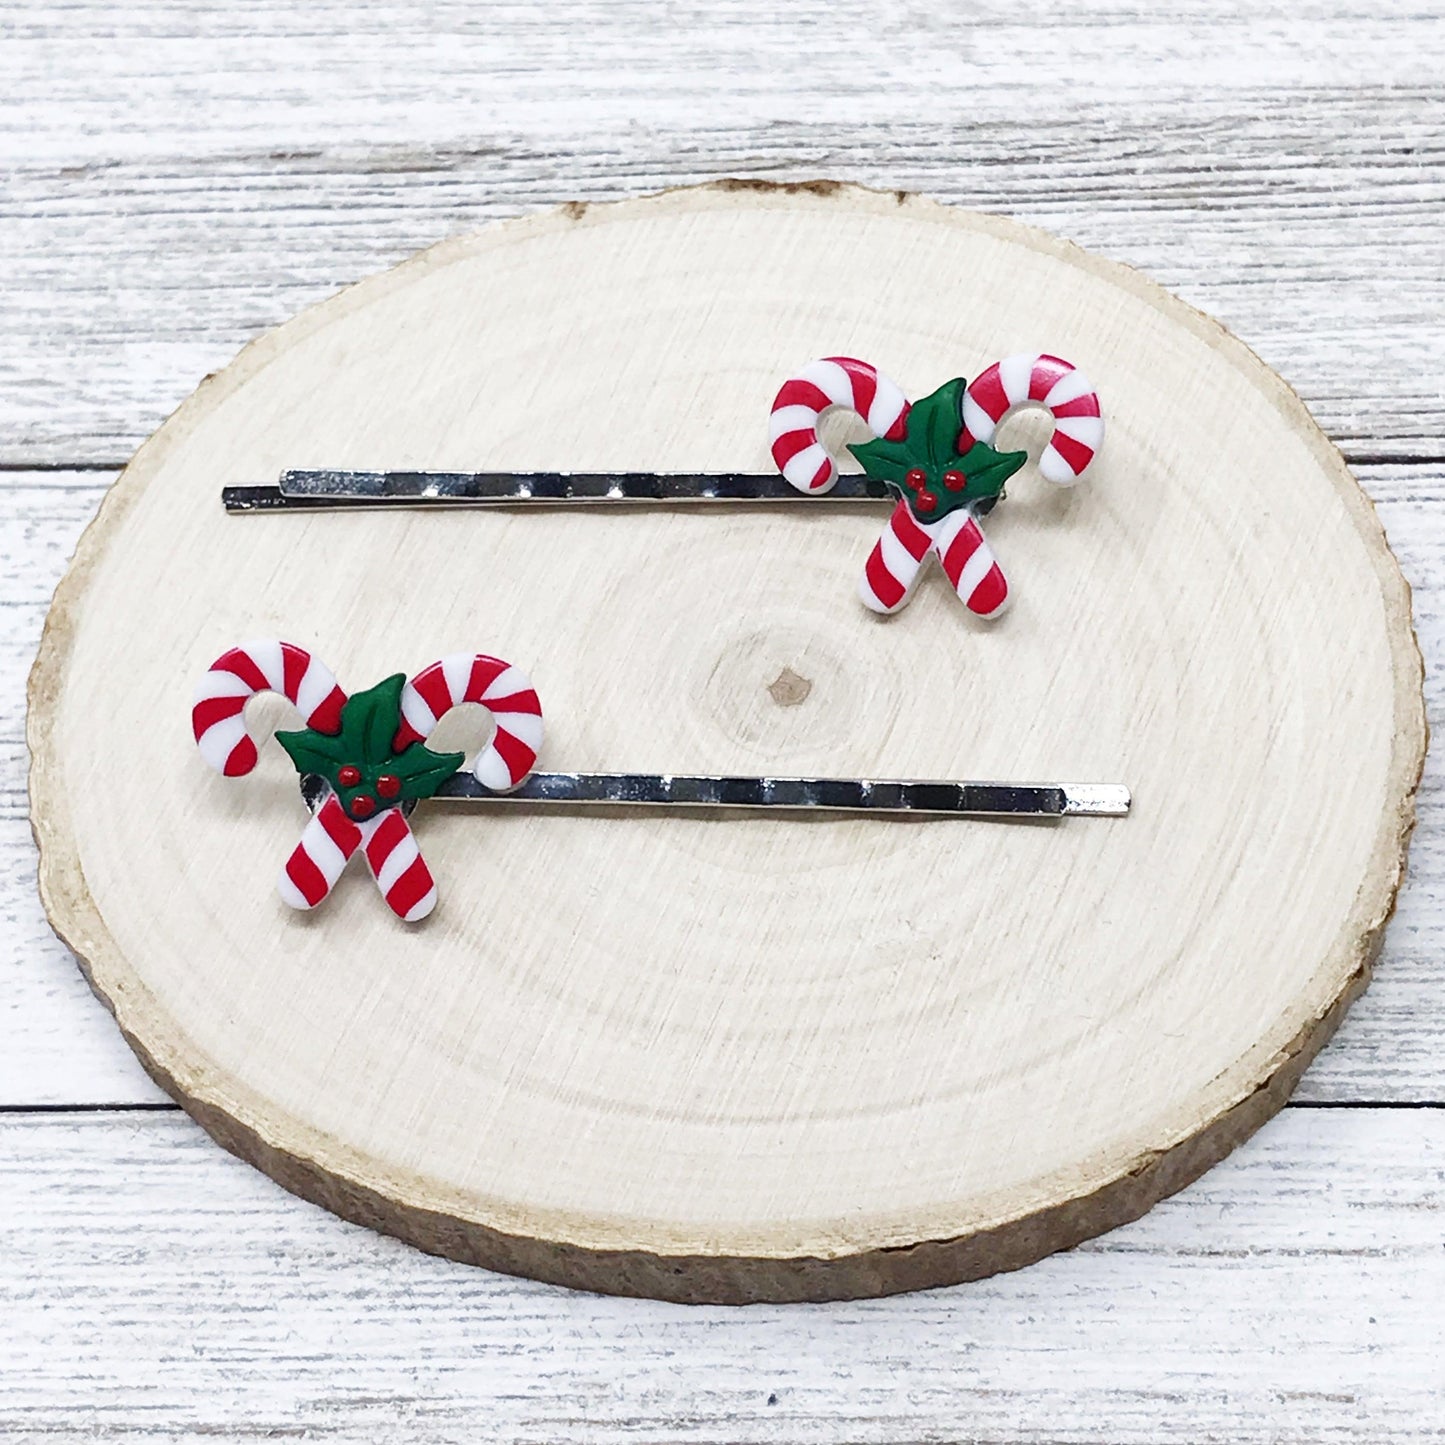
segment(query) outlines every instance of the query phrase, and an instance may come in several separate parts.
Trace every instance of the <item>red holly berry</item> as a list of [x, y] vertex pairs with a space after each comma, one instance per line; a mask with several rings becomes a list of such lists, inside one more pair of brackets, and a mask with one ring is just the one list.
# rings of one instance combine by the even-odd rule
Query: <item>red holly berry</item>
[[925, 472], [918, 468], [913, 468], [906, 473], [905, 483], [910, 489], [917, 490], [924, 485], [927, 480]]
[[361, 781], [361, 772], [359, 768], [353, 765], [345, 765], [338, 771], [338, 780], [341, 786], [349, 788], [354, 786]]
[[401, 787], [400, 779], [394, 775], [387, 774], [379, 777], [376, 785], [377, 791], [383, 798], [390, 799], [396, 797]]
[[917, 494], [916, 503], [919, 510], [925, 512], [931, 512], [935, 510], [938, 499], [935, 493], [929, 490], [922, 490]]
[[964, 474], [955, 470], [949, 470], [944, 473], [942, 480], [947, 489], [955, 492], [963, 489], [967, 483]]
[[369, 794], [361, 794], [350, 801], [349, 809], [354, 818], [368, 818], [376, 809], [376, 800]]

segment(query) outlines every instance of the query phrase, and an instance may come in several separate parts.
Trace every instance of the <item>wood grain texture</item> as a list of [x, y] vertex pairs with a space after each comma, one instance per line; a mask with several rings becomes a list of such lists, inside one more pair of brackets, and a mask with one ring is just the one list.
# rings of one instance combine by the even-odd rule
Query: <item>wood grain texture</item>
[[[0, 918], [4, 924], [2, 1013], [5, 1047], [0, 1050], [0, 1107], [155, 1102], [165, 1097], [143, 1073], [47, 923], [36, 892], [33, 844], [26, 818], [23, 690], [49, 599], [80, 534], [115, 474], [34, 472], [11, 474], [0, 487], [0, 572], [10, 580], [2, 600], [8, 624], [0, 643]], [[1445, 903], [1445, 833], [1441, 765], [1432, 751], [1423, 777], [1408, 874], [1369, 992], [1351, 1010], [1336, 1038], [1308, 1070], [1295, 1097], [1306, 1102], [1445, 1102], [1445, 1049], [1441, 1045], [1445, 966], [1436, 943], [1437, 920]], [[1414, 621], [1426, 660], [1427, 712], [1438, 729], [1445, 698], [1445, 479], [1438, 469], [1378, 464], [1355, 468], [1373, 498], [1413, 590]]]
[[[1433, 720], [1441, 717], [1441, 362], [1442, 26], [1437, 12], [1331, 0], [1280, 13], [1223, 4], [956, 7], [574, 4], [563, 25], [542, 5], [16, 4], [0, 17], [0, 465], [117, 466], [206, 373], [303, 306], [448, 234], [537, 206], [617, 197], [728, 173], [848, 179], [914, 189], [1041, 224], [1143, 270], [1226, 323], [1298, 387], [1373, 495], [1414, 588]], [[1439, 1181], [1438, 1145], [1400, 1139], [1404, 1113], [1351, 1113], [1349, 1131], [1305, 1148], [1293, 1109], [1198, 1184], [1127, 1229], [1022, 1273], [948, 1293], [786, 1312], [755, 1338], [759, 1308], [736, 1315], [576, 1296], [453, 1267], [339, 1224], [220, 1154], [183, 1121], [141, 1163], [134, 1118], [98, 1115], [5, 1157], [0, 1222], [26, 1188], [22, 1243], [1, 1271], [0, 1401], [27, 1402], [0, 1434], [208, 1440], [304, 1428], [345, 1439], [474, 1438], [521, 1416], [516, 1438], [926, 1440], [1363, 1441], [1439, 1439], [1439, 1285], [1404, 1243]], [[0, 778], [0, 1106], [157, 1098], [40, 914], [24, 807], [20, 694], [50, 590], [98, 493], [84, 473], [0, 477], [0, 549]], [[1374, 983], [1305, 1078], [1297, 1098], [1445, 1101], [1441, 774], [1428, 762], [1410, 873]], [[47, 1332], [62, 1297], [75, 1333]], [[1363, 1207], [1381, 1185], [1396, 1216]], [[1083, 64], [1074, 31], [1100, 28]]]
[[[220, 1139], [308, 1198], [450, 1256], [592, 1288], [716, 1301], [846, 1297], [979, 1277], [1109, 1228], [1194, 1177], [1278, 1107], [1364, 981], [1397, 887], [1425, 740], [1407, 592], [1363, 495], [1287, 388], [1217, 327], [1136, 276], [1037, 233], [891, 194], [726, 186], [521, 222], [439, 248], [280, 329], [196, 395], [118, 481], [57, 596], [30, 688], [31, 795], [46, 906], [153, 1073]], [[267, 811], [179, 766], [154, 701], [238, 639], [226, 616], [386, 672], [429, 618], [437, 652], [472, 644], [524, 662], [552, 707], [551, 756], [572, 765], [871, 774], [1126, 777], [1142, 804], [1125, 825], [970, 832], [750, 821], [488, 818], [492, 860], [479, 861], [477, 820], [428, 818], [428, 851], [451, 901], [423, 930], [403, 930], [345, 888], [311, 927], [255, 901], [283, 855]], [[1011, 502], [1019, 600], [1007, 626], [965, 628], [947, 588], [921, 589], [902, 625], [871, 625], [847, 599], [879, 517], [752, 515], [468, 516], [466, 551], [445, 515], [236, 521], [216, 509], [215, 486], [293, 463], [454, 466], [482, 452], [496, 465], [756, 469], [779, 355], [805, 355], [824, 329], [833, 349], [885, 357], [905, 383], [980, 366], [1036, 337], [1083, 361], [1109, 401], [1111, 440], [1083, 491]], [[781, 709], [766, 688], [786, 662], [814, 681], [807, 706]], [[261, 772], [262, 799], [295, 786]]]
[[1033, 1445], [1097, 1441], [1151, 1445], [1163, 1440], [1246, 1445], [1422, 1445], [1445, 1438], [1445, 1318], [1438, 1305], [1445, 1288], [1445, 1116], [1436, 1111], [1289, 1110], [1208, 1175], [1137, 1223], [1021, 1272], [949, 1290], [833, 1306], [683, 1307], [560, 1291], [431, 1258], [302, 1205], [218, 1149], [184, 1118], [148, 1116], [0, 1120], [0, 1239], [7, 1307], [0, 1311], [0, 1436], [9, 1439], [203, 1441], [302, 1438], [371, 1445], [425, 1441], [764, 1442], [807, 1439]]

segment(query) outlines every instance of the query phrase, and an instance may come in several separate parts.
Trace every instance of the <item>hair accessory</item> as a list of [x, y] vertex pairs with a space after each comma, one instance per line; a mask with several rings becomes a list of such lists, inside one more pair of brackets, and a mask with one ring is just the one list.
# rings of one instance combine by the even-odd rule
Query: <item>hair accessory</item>
[[315, 811], [277, 882], [283, 900], [300, 910], [315, 907], [328, 895], [352, 855], [360, 849], [389, 907], [407, 922], [423, 919], [436, 904], [436, 888], [406, 818], [410, 803], [433, 795], [462, 767], [463, 753], [435, 753], [424, 745], [442, 716], [462, 703], [479, 703], [491, 710], [496, 732], [472, 765], [475, 782], [487, 791], [513, 789], [530, 774], [543, 736], [540, 703], [526, 676], [506, 662], [485, 655], [456, 654], [429, 665], [409, 680], [399, 673], [364, 692], [345, 695], [328, 669], [305, 649], [266, 639], [231, 649], [218, 658], [197, 684], [192, 715], [193, 730], [203, 758], [226, 777], [252, 771], [259, 755], [242, 717], [246, 702], [258, 692], [276, 692], [295, 704], [307, 726], [275, 735], [302, 775], [323, 780]]
[[[781, 476], [730, 474], [284, 471], [276, 487], [224, 487], [223, 503], [232, 512], [372, 507], [680, 503], [795, 503], [806, 499], [844, 501], [896, 499], [891, 518], [867, 560], [858, 593], [866, 606], [885, 615], [904, 607], [930, 554], [937, 556], [950, 583], [969, 609], [983, 618], [997, 617], [1008, 602], [1009, 585], [977, 522], [1004, 497], [1004, 484], [1028, 459], [1024, 451], [998, 452], [992, 445], [999, 424], [1018, 407], [1040, 406], [1052, 415], [1054, 430], [1038, 462], [1041, 474], [1056, 485], [1071, 486], [1086, 471], [1103, 441], [1104, 424], [1097, 392], [1080, 370], [1060, 357], [1037, 353], [1012, 356], [985, 369], [970, 386], [958, 377], [912, 405], [894, 382], [867, 362], [840, 356], [813, 361], [782, 385], [772, 405], [769, 440]], [[835, 408], [854, 412], [873, 434], [873, 440], [847, 447], [865, 470], [843, 476], [817, 430], [823, 414]]]
[[990, 445], [1002, 420], [1017, 409], [1036, 404], [1051, 413], [1055, 428], [1040, 460], [1040, 472], [1055, 485], [1072, 486], [1090, 464], [1103, 439], [1103, 420], [1096, 390], [1076, 367], [1058, 357], [1025, 353], [992, 365], [970, 385], [956, 378], [910, 407], [896, 384], [867, 364], [843, 357], [814, 361], [784, 385], [774, 402], [771, 426], [772, 454], [784, 477], [802, 493], [826, 493], [838, 480], [837, 464], [819, 441], [817, 426], [822, 413], [837, 406], [855, 412], [874, 434], [874, 441], [848, 446], [869, 477], [888, 486], [898, 498], [886, 529], [868, 557], [859, 588], [860, 599], [872, 610], [888, 615], [907, 603], [929, 553], [937, 556], [951, 585], [969, 609], [985, 619], [998, 616], [1009, 600], [1006, 579], [977, 522], [1004, 497], [1004, 483], [1028, 460], [1025, 451], [999, 452]]
[[[231, 649], [215, 661], [196, 686], [192, 717], [194, 735], [205, 762], [228, 778], [248, 774], [258, 762], [258, 750], [244, 723], [244, 705], [258, 692], [280, 693], [298, 709], [305, 727], [275, 734], [301, 776], [303, 797], [314, 812], [277, 881], [282, 900], [299, 909], [312, 909], [326, 898], [353, 854], [360, 850], [389, 908], [407, 923], [421, 920], [434, 908], [438, 893], [407, 818], [421, 799], [567, 806], [599, 804], [712, 809], [836, 810], [881, 815], [1061, 818], [1069, 815], [1120, 816], [1130, 809], [1129, 790], [1116, 784], [891, 781], [621, 773], [534, 773], [544, 731], [538, 694], [520, 669], [486, 654], [459, 653], [435, 661], [409, 679], [398, 673], [365, 691], [346, 695], [329, 669], [304, 648], [266, 639]], [[426, 745], [442, 716], [462, 704], [480, 704], [491, 712], [495, 732], [465, 774], [463, 753], [434, 751]]]

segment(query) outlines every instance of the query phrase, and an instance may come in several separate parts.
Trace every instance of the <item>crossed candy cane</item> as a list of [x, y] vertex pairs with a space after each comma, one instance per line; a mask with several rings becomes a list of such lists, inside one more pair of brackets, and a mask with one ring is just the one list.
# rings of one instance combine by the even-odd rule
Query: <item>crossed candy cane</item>
[[[1040, 405], [1051, 414], [1055, 428], [1038, 464], [1044, 477], [1057, 485], [1070, 486], [1082, 476], [1102, 442], [1104, 425], [1097, 393], [1083, 373], [1064, 359], [1044, 354], [1020, 354], [991, 365], [964, 392], [957, 450], [965, 456], [975, 440], [990, 444], [1000, 423], [1018, 407]], [[773, 459], [787, 481], [801, 492], [826, 493], [838, 480], [837, 464], [818, 438], [821, 414], [835, 407], [855, 412], [876, 436], [896, 441], [906, 437], [910, 405], [897, 385], [868, 363], [844, 356], [815, 360], [783, 384], [773, 404], [769, 434]], [[901, 498], [867, 561], [859, 587], [860, 598], [871, 610], [889, 615], [907, 604], [927, 556], [936, 554], [950, 583], [969, 609], [985, 619], [1002, 613], [1009, 597], [1008, 582], [971, 509], [962, 507], [934, 523], [920, 521]]]
[[[328, 667], [303, 648], [267, 639], [230, 649], [215, 661], [197, 684], [192, 717], [194, 734], [204, 760], [226, 777], [244, 776], [255, 767], [259, 752], [242, 719], [245, 705], [258, 692], [275, 692], [297, 707], [307, 727], [335, 736], [341, 729], [341, 711], [348, 698]], [[482, 654], [458, 653], [428, 665], [408, 681], [401, 694], [401, 723], [393, 744], [394, 751], [429, 738], [446, 712], [465, 703], [479, 703], [491, 711], [496, 730], [471, 769], [483, 786], [500, 793], [519, 787], [534, 767], [543, 732], [540, 703], [525, 674], [507, 662]], [[329, 791], [301, 835], [277, 882], [283, 901], [300, 910], [312, 909], [328, 896], [351, 857], [360, 849], [387, 904], [405, 922], [426, 918], [437, 902], [436, 886], [400, 804], [360, 821], [349, 817], [335, 793]]]

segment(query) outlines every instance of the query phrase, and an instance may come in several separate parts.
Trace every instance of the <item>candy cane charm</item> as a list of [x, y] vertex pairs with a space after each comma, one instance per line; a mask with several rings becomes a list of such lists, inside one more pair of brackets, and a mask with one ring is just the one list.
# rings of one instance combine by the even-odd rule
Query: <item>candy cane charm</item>
[[396, 739], [397, 748], [428, 739], [441, 717], [454, 707], [472, 702], [489, 708], [495, 724], [495, 734], [473, 764], [473, 773], [483, 786], [495, 792], [507, 792], [521, 785], [533, 768], [544, 736], [540, 702], [525, 673], [505, 661], [482, 654], [457, 653], [433, 663], [414, 676], [403, 691], [401, 702], [403, 722]]
[[245, 775], [255, 767], [259, 753], [243, 722], [243, 709], [251, 697], [266, 690], [284, 696], [295, 705], [309, 727], [328, 734], [339, 730], [341, 709], [347, 698], [329, 669], [306, 650], [288, 643], [260, 640], [230, 649], [215, 661], [196, 685], [192, 714], [193, 732], [204, 759], [227, 778]]
[[900, 500], [895, 506], [886, 528], [871, 552], [859, 583], [859, 598], [873, 611], [887, 615], [897, 611], [907, 602], [932, 546], [931, 531], [917, 522], [906, 502]]
[[982, 619], [991, 620], [999, 616], [1008, 606], [1009, 594], [1007, 581], [976, 519], [969, 512], [958, 512], [933, 530], [932, 546], [950, 583], [967, 608]]
[[831, 489], [839, 476], [837, 466], [818, 438], [818, 425], [822, 413], [836, 406], [851, 410], [863, 420], [875, 437], [899, 440], [903, 436], [909, 405], [898, 386], [870, 364], [852, 358], [832, 357], [813, 361], [785, 383], [774, 400], [770, 420], [770, 442], [773, 459], [787, 481], [799, 491], [820, 494]]
[[869, 555], [859, 586], [859, 597], [871, 610], [889, 615], [907, 604], [928, 555], [936, 555], [960, 599], [977, 615], [988, 620], [1001, 614], [1009, 600], [1009, 584], [977, 521], [1003, 496], [1004, 483], [1028, 458], [1024, 451], [998, 452], [991, 444], [1000, 421], [1015, 407], [1034, 403], [1048, 408], [1054, 419], [1054, 432], [1040, 464], [1045, 475], [1058, 484], [1071, 484], [1087, 468], [1103, 438], [1103, 422], [1097, 394], [1080, 371], [1055, 356], [1025, 355], [991, 365], [970, 387], [958, 377], [902, 412], [898, 429], [873, 441], [849, 446], [871, 480], [883, 483], [899, 497], [887, 527]]
[[976, 520], [966, 510], [955, 511], [942, 522], [925, 525], [918, 523], [906, 502], [897, 502], [888, 525], [872, 550], [859, 583], [859, 597], [871, 610], [888, 616], [904, 607], [930, 553], [936, 553], [951, 584], [969, 609], [988, 621], [1000, 615], [1008, 603], [1008, 583]]
[[493, 709], [497, 734], [478, 759], [477, 776], [489, 785], [507, 789], [521, 782], [530, 770], [541, 738], [540, 705], [526, 678], [503, 662], [474, 653], [441, 660], [411, 682], [397, 673], [371, 689], [348, 696], [326, 668], [301, 647], [266, 640], [230, 650], [217, 660], [197, 685], [192, 721], [197, 742], [208, 763], [227, 776], [242, 776], [255, 766], [258, 752], [241, 719], [246, 699], [259, 690], [279, 691], [298, 705], [307, 726], [276, 735], [314, 796], [315, 811], [280, 875], [277, 889], [288, 906], [313, 909], [329, 895], [351, 857], [360, 850], [388, 906], [407, 923], [420, 920], [434, 908], [438, 892], [405, 815], [416, 800], [433, 796], [460, 768], [465, 755], [435, 753], [423, 744], [440, 715], [459, 702], [480, 702]]
[[1090, 464], [1103, 441], [1104, 423], [1097, 393], [1085, 375], [1065, 359], [1045, 354], [1018, 354], [991, 365], [965, 391], [958, 451], [965, 456], [975, 441], [991, 443], [1000, 422], [1015, 409], [1033, 404], [1048, 410], [1054, 419], [1054, 432], [1040, 459], [1040, 473], [1048, 480], [1064, 487], [1076, 483]]
[[282, 900], [293, 908], [303, 911], [317, 907], [329, 894], [362, 841], [361, 828], [349, 818], [334, 793], [329, 793], [309, 822], [278, 878], [277, 887]]
[[390, 808], [378, 819], [361, 827], [365, 860], [387, 904], [397, 916], [406, 922], [416, 922], [426, 917], [435, 907], [438, 896], [435, 884], [406, 818], [400, 808]]

